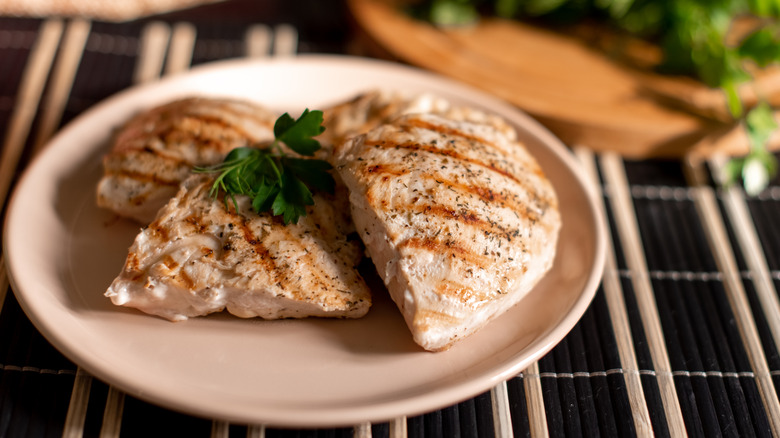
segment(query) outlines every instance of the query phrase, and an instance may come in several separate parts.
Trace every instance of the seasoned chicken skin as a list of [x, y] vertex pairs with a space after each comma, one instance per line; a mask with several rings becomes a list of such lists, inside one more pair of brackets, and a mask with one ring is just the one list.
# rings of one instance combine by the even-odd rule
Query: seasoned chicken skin
[[519, 301], [552, 266], [561, 221], [555, 192], [539, 166], [523, 145], [491, 124], [456, 121], [430, 114], [415, 114], [405, 116], [346, 142], [335, 158], [338, 171], [349, 190], [353, 220], [370, 256], [417, 343], [427, 350], [442, 350], [475, 331]]
[[97, 204], [118, 214], [146, 224], [153, 220], [158, 210], [177, 192], [179, 184], [190, 175], [193, 166], [205, 166], [220, 163], [229, 151], [235, 148], [273, 139], [273, 127], [276, 117], [271, 111], [254, 104], [238, 100], [215, 98], [185, 98], [151, 109], [131, 119], [116, 135], [111, 151], [103, 158], [104, 174], [97, 187]]
[[327, 195], [315, 195], [315, 203], [297, 223], [287, 225], [268, 214], [255, 214], [248, 196], [238, 195], [238, 214], [231, 201], [227, 207], [223, 199], [215, 200], [208, 194], [214, 179], [204, 175], [193, 175], [184, 181], [176, 196], [165, 205], [155, 220], [138, 234], [130, 249], [123, 269], [105, 293], [114, 304], [131, 307], [175, 321], [225, 310], [240, 317], [259, 317], [267, 319], [296, 318], [311, 316], [356, 318], [364, 315], [372, 304], [369, 290], [354, 266], [359, 257], [355, 242], [348, 240], [342, 229], [349, 227], [339, 222], [340, 215]]

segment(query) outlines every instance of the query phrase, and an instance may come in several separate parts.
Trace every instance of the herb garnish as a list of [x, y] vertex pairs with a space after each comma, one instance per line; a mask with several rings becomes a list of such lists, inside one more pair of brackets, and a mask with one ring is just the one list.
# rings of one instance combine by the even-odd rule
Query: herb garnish
[[216, 198], [220, 190], [226, 192], [225, 203], [231, 198], [237, 212], [238, 204], [235, 198], [236, 194], [248, 195], [252, 200], [252, 208], [258, 212], [270, 211], [276, 216], [281, 216], [285, 224], [297, 223], [299, 216], [306, 216], [306, 206], [314, 204], [312, 189], [333, 193], [335, 181], [328, 171], [333, 167], [328, 163], [320, 159], [296, 158], [284, 152], [282, 144], [300, 155], [310, 157], [321, 148], [320, 142], [313, 138], [323, 132], [323, 112], [306, 109], [296, 121], [287, 112], [276, 120], [274, 127], [275, 138], [271, 144], [264, 147], [242, 147], [232, 150], [221, 164], [205, 168], [195, 167], [195, 173], [219, 173], [209, 193]]

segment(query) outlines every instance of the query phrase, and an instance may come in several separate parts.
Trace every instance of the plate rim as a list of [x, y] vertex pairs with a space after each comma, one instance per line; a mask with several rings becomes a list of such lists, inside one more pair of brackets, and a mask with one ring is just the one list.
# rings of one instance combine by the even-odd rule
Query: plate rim
[[[151, 403], [190, 415], [224, 418], [231, 421], [250, 422], [265, 419], [269, 424], [296, 427], [315, 427], [344, 426], [367, 421], [385, 421], [400, 415], [414, 415], [444, 407], [440, 399], [445, 398], [452, 404], [471, 398], [516, 375], [548, 352], [564, 338], [586, 311], [595, 295], [602, 278], [606, 256], [606, 223], [591, 182], [580, 171], [574, 155], [549, 130], [523, 111], [495, 97], [468, 85], [419, 68], [381, 60], [343, 55], [325, 55], [317, 54], [278, 59], [237, 59], [212, 62], [194, 67], [188, 72], [141, 85], [131, 86], [102, 100], [78, 115], [52, 137], [27, 167], [19, 179], [9, 199], [3, 231], [3, 251], [9, 283], [23, 311], [45, 338], [59, 351], [75, 364], [100, 379], [117, 387], [123, 391]], [[91, 119], [96, 114], [137, 93], [142, 94], [147, 90], [162, 87], [186, 77], [211, 74], [221, 71], [258, 65], [276, 68], [293, 65], [297, 68], [305, 65], [323, 63], [362, 65], [397, 71], [403, 74], [428, 78], [454, 85], [498, 106], [497, 112], [510, 111], [525, 122], [523, 129], [547, 148], [566, 166], [571, 176], [579, 182], [587, 196], [595, 227], [594, 263], [579, 295], [559, 322], [499, 366], [492, 375], [480, 375], [439, 390], [432, 394], [425, 394], [402, 400], [393, 400], [361, 408], [332, 419], [329, 413], [301, 418], [274, 412], [280, 422], [262, 415], [254, 418], [206, 409], [198, 404], [184, 403], [174, 397], [140, 391], [133, 384], [106, 371], [96, 364], [101, 361], [69, 346], [36, 310], [15, 278], [15, 258], [9, 255], [9, 237], [19, 201], [18, 193], [27, 185], [29, 176], [44, 156], [72, 130]], [[564, 327], [563, 334], [558, 336], [560, 326]]]

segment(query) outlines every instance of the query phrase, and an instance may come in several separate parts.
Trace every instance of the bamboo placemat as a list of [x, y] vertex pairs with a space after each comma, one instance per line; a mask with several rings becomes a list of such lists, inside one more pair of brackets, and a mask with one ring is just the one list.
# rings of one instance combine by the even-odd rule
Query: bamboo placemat
[[[611, 248], [601, 289], [580, 322], [557, 347], [518, 376], [477, 397], [431, 413], [374, 424], [360, 424], [341, 429], [285, 430], [263, 425], [239, 425], [177, 413], [126, 395], [85, 373], [49, 345], [27, 319], [10, 291], [4, 268], [0, 272], [0, 436], [230, 436], [429, 437], [534, 436], [778, 436], [780, 417], [776, 392], [780, 371], [777, 285], [780, 280], [780, 236], [775, 223], [780, 214], [780, 186], [775, 183], [759, 197], [748, 199], [739, 187], [723, 188], [720, 172], [725, 162], [717, 157], [705, 163], [655, 160], [627, 161], [609, 153], [597, 154], [576, 145], [573, 150], [597, 188], [610, 226]], [[10, 188], [39, 146], [61, 126], [92, 105], [122, 89], [205, 62], [244, 56], [293, 56], [296, 52], [350, 46], [343, 33], [334, 32], [332, 40], [322, 40], [323, 31], [310, 32], [306, 23], [250, 23], [227, 30], [217, 24], [152, 21], [119, 24], [78, 20], [43, 20], [0, 18], [0, 123], [4, 141], [0, 164], [0, 187]]]

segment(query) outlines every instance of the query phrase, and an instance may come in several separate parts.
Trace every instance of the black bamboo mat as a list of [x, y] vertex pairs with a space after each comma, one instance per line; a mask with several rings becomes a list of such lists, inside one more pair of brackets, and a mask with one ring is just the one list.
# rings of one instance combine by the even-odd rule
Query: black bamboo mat
[[[574, 148], [601, 193], [612, 241], [604, 281], [587, 312], [564, 340], [542, 359], [503, 386], [441, 410], [391, 422], [336, 429], [296, 430], [234, 424], [182, 414], [122, 394], [86, 374], [47, 343], [22, 312], [2, 272], [4, 295], [0, 316], [0, 437], [90, 436], [419, 437], [550, 436], [558, 437], [633, 436], [772, 436], [780, 433], [776, 387], [780, 377], [778, 346], [776, 290], [780, 282], [780, 185], [776, 182], [756, 198], [747, 198], [738, 187], [722, 188], [717, 181], [719, 162], [627, 161]], [[320, 2], [305, 2], [304, 14], [278, 2], [263, 1], [251, 17], [217, 5], [126, 23], [89, 22], [70, 90], [65, 96], [57, 126], [61, 126], [96, 103], [134, 84], [144, 33], [155, 24], [175, 34], [177, 26], [191, 33], [189, 65], [248, 55], [247, 36], [255, 29], [266, 35], [270, 53], [282, 30], [293, 32], [296, 53], [346, 53], [351, 51], [349, 20], [342, 7], [315, 6]], [[0, 17], [0, 130], [9, 148], [9, 133], [22, 123], [16, 109], [29, 104], [20, 91], [47, 20]], [[3, 160], [13, 159], [10, 174], [0, 175], [13, 183], [35, 152], [35, 133], [45, 125], [46, 98], [55, 86], [50, 79], [42, 89], [17, 159], [3, 149]], [[63, 47], [71, 21], [62, 19], [57, 46]], [[744, 233], [747, 228], [757, 241], [751, 247]]]

